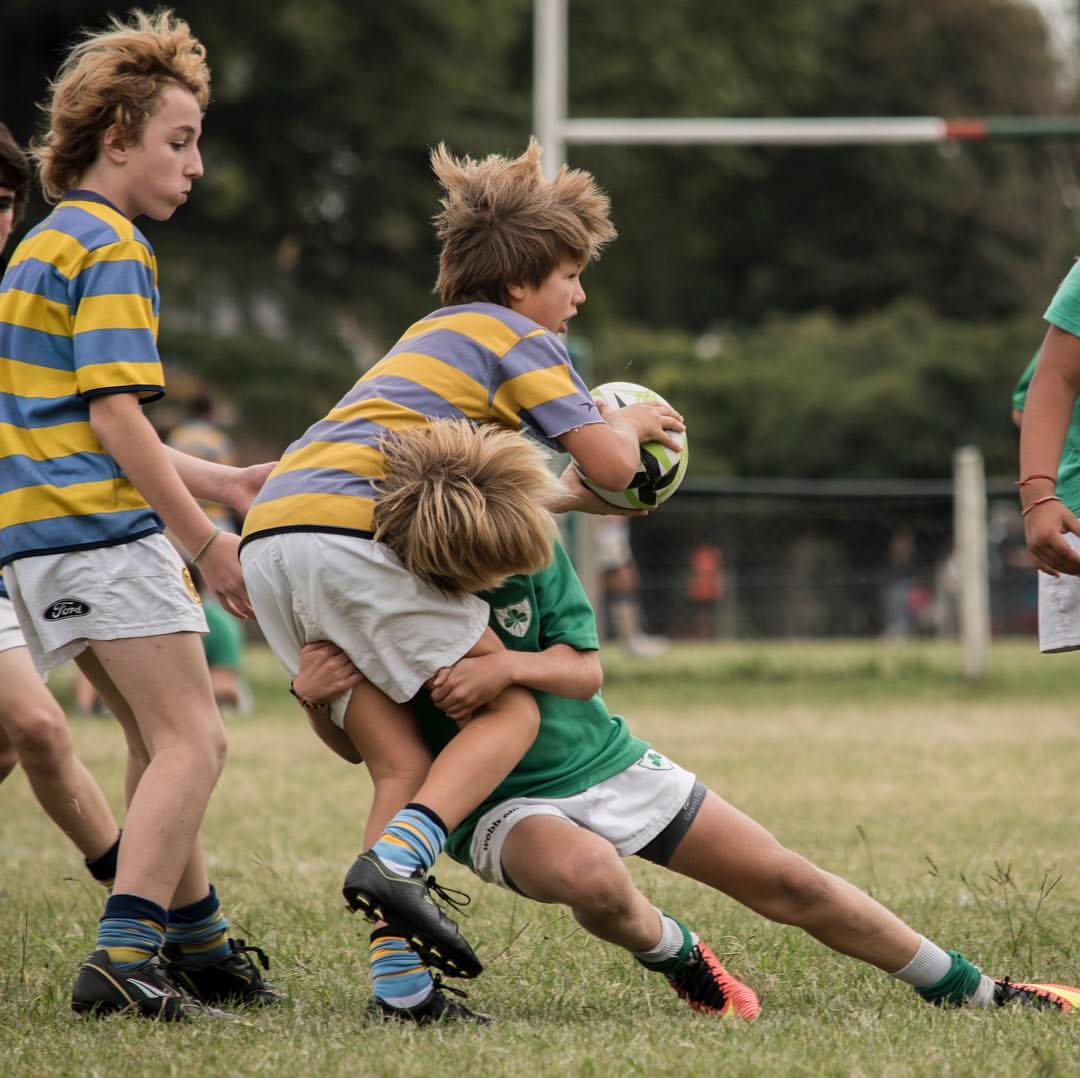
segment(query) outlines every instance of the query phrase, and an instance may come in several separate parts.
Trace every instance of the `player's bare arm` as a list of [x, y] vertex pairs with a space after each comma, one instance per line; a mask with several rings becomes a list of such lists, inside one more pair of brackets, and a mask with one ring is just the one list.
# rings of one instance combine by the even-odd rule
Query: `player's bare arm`
[[200, 508], [173, 466], [165, 447], [145, 415], [136, 396], [130, 393], [116, 393], [95, 397], [90, 402], [90, 423], [97, 438], [184, 548], [193, 556], [200, 551], [199, 565], [207, 584], [228, 611], [239, 617], [250, 618], [251, 612], [238, 559], [239, 537], [218, 532]]
[[506, 687], [513, 685], [575, 699], [588, 699], [601, 687], [603, 676], [598, 653], [594, 651], [581, 651], [564, 644], [556, 644], [539, 652], [508, 651], [472, 658], [464, 658], [452, 666], [440, 670], [432, 681], [430, 688], [433, 703], [453, 719], [470, 714], [487, 703]]
[[198, 458], [169, 446], [165, 448], [174, 467], [184, 484], [194, 497], [219, 503], [237, 511], [241, 516], [245, 515], [276, 463], [272, 461], [244, 467], [237, 467]]
[[1025, 536], [1038, 568], [1054, 576], [1064, 573], [1080, 576], [1080, 557], [1064, 539], [1064, 532], [1080, 533], [1080, 522], [1055, 495], [1057, 470], [1072, 409], [1080, 391], [1080, 338], [1051, 325], [1047, 333], [1026, 399], [1021, 427], [1020, 448], [1020, 495], [1024, 514]]
[[634, 516], [647, 516], [649, 511], [618, 507], [602, 499], [594, 492], [585, 487], [574, 463], [572, 461], [560, 475], [561, 495], [547, 507], [553, 514], [574, 511], [603, 516], [613, 515]]

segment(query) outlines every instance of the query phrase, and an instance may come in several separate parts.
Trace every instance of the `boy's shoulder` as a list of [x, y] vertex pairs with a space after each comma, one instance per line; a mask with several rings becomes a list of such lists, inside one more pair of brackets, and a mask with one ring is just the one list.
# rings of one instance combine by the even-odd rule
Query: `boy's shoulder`
[[12, 256], [11, 270], [22, 262], [29, 273], [35, 264], [49, 266], [63, 277], [72, 280], [90, 265], [112, 263], [119, 259], [142, 263], [147, 273], [153, 273], [155, 257], [149, 242], [133, 222], [108, 202], [88, 192], [72, 192], [59, 202], [45, 218], [29, 230]]
[[114, 244], [134, 242], [151, 252], [150, 243], [133, 222], [103, 197], [88, 191], [72, 191], [67, 194], [46, 217], [27, 233], [26, 241], [47, 233], [58, 234], [73, 241], [88, 253]]
[[544, 336], [561, 345], [557, 336], [531, 319], [505, 306], [485, 301], [477, 301], [438, 308], [411, 325], [402, 335], [401, 340], [407, 341], [423, 334], [439, 331], [455, 333], [468, 337], [499, 352], [508, 350], [523, 339]]

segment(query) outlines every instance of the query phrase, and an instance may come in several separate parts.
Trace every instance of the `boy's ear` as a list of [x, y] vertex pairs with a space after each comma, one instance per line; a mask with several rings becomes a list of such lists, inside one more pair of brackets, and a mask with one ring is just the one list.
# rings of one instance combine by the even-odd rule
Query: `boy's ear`
[[515, 302], [519, 302], [525, 298], [526, 294], [526, 287], [522, 284], [510, 284], [506, 286], [507, 295]]
[[128, 144], [118, 126], [113, 123], [103, 134], [101, 144], [101, 152], [112, 164], [123, 164], [127, 159]]

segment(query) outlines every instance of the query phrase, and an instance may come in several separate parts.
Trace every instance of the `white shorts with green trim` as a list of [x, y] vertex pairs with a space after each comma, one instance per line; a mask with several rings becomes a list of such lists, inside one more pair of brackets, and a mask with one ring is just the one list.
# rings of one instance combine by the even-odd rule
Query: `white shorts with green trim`
[[631, 766], [582, 792], [562, 798], [513, 798], [499, 804], [481, 817], [475, 827], [470, 847], [470, 854], [475, 873], [486, 881], [515, 890], [502, 868], [502, 849], [507, 837], [516, 825], [532, 815], [556, 816], [608, 840], [622, 857], [642, 853], [693, 801], [690, 822], [700, 804], [700, 797], [694, 802], [695, 789], [701, 786], [693, 775], [651, 748]]
[[207, 626], [200, 599], [183, 560], [164, 534], [154, 534], [129, 543], [64, 553], [21, 558], [4, 566], [4, 581], [13, 602], [32, 658], [39, 671], [45, 672], [81, 654], [91, 641], [149, 637], [181, 632], [206, 633]]

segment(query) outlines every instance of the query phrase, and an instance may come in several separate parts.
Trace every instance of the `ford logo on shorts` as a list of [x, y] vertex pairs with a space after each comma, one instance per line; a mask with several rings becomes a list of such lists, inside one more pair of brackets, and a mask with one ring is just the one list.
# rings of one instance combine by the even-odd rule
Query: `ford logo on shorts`
[[50, 605], [44, 612], [44, 619], [53, 621], [71, 617], [79, 617], [88, 615], [91, 609], [88, 603], [77, 599], [61, 599]]

